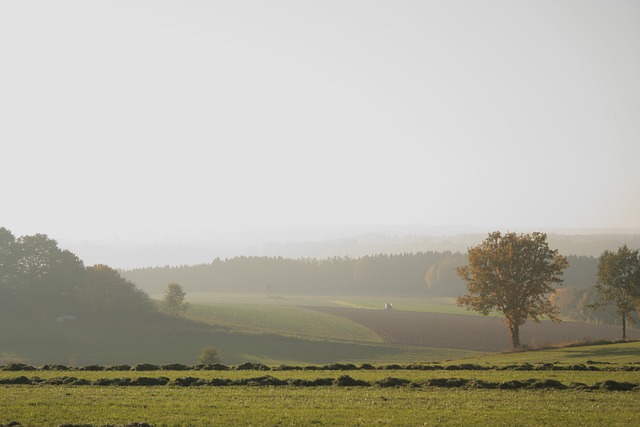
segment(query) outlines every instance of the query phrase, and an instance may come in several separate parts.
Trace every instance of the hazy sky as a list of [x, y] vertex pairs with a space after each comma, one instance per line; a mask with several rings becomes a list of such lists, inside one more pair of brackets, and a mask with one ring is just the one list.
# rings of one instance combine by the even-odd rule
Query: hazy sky
[[563, 227], [640, 228], [640, 1], [343, 1], [126, 1], [4, 1], [0, 3], [0, 176], [2, 188], [0, 223], [18, 235], [42, 232], [59, 239], [84, 239], [226, 231], [297, 229], [342, 225], [385, 225], [472, 226], [490, 229]]

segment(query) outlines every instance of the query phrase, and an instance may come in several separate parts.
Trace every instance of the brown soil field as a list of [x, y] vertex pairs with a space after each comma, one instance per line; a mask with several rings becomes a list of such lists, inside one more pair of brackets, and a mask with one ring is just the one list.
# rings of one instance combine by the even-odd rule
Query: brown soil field
[[[365, 326], [377, 333], [387, 342], [402, 345], [461, 349], [494, 352], [511, 349], [510, 337], [502, 318], [496, 317], [388, 310], [380, 310], [334, 307], [306, 307], [311, 309], [343, 317]], [[553, 323], [549, 321], [538, 323], [529, 321], [520, 328], [521, 344], [534, 347], [588, 340], [617, 340], [621, 338], [621, 327], [574, 322]], [[640, 329], [627, 328], [628, 338], [640, 339]]]

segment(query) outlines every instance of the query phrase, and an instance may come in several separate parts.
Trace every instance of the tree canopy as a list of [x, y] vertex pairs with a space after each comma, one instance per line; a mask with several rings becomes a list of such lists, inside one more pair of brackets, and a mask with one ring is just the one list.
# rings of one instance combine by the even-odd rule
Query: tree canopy
[[468, 252], [468, 265], [457, 267], [457, 273], [466, 283], [468, 294], [457, 298], [459, 305], [486, 315], [496, 310], [504, 315], [514, 349], [520, 346], [519, 327], [529, 320], [537, 322], [545, 316], [555, 321], [559, 321], [557, 309], [548, 298], [554, 289], [552, 285], [562, 283], [563, 270], [568, 267], [568, 259], [548, 247], [546, 234], [537, 232], [530, 234], [508, 233], [504, 235], [497, 231], [490, 234], [480, 245], [470, 248]]
[[[599, 259], [598, 266], [596, 288], [600, 296], [605, 302], [612, 303], [616, 308], [616, 312], [622, 320], [622, 338], [626, 339], [626, 328], [627, 320], [633, 321], [631, 314], [637, 311], [640, 307], [640, 250], [630, 250], [625, 244], [615, 252], [604, 251]], [[596, 308], [601, 304], [595, 303]]]
[[153, 310], [147, 295], [130, 282], [121, 277], [117, 271], [103, 265], [88, 267], [73, 253], [59, 247], [57, 241], [44, 234], [27, 235], [16, 239], [10, 231], [5, 228], [0, 228], [0, 315], [43, 319], [51, 321], [65, 315], [76, 316], [91, 320], [110, 318], [126, 319]]

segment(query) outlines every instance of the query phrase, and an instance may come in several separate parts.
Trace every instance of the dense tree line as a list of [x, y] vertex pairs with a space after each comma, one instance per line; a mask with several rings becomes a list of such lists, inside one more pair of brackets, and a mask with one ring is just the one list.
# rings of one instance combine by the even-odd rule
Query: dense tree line
[[295, 259], [279, 257], [236, 257], [223, 260], [218, 258], [211, 263], [188, 266], [146, 268], [122, 271], [122, 275], [150, 293], [159, 295], [167, 282], [178, 282], [189, 292], [225, 292], [289, 294], [312, 294], [409, 295], [425, 295], [425, 275], [429, 267], [453, 255], [449, 252], [419, 252], [390, 255], [382, 254], [357, 258], [345, 257], [333, 257], [324, 259], [306, 258]]
[[[323, 259], [310, 258], [256, 257], [236, 257], [222, 260], [218, 258], [210, 263], [187, 266], [172, 266], [142, 268], [122, 271], [122, 275], [151, 294], [161, 294], [167, 282], [178, 282], [189, 292], [221, 292], [295, 294], [345, 294], [431, 296], [447, 296], [454, 297], [462, 294], [465, 289], [464, 282], [456, 275], [456, 267], [467, 264], [467, 254], [444, 252], [425, 252], [394, 254], [381, 254], [357, 258], [345, 257], [334, 257]], [[567, 256], [570, 266], [565, 272], [564, 285], [585, 290], [596, 283], [597, 258], [582, 256]]]
[[67, 319], [82, 318], [86, 320], [102, 321], [108, 319], [129, 319], [150, 313], [154, 310], [147, 294], [140, 290], [131, 282], [123, 278], [116, 270], [104, 265], [85, 267], [84, 263], [74, 254], [58, 247], [58, 243], [44, 234], [39, 234], [17, 238], [7, 228], [0, 228], [0, 315], [7, 317], [33, 318], [54, 321], [60, 318]]

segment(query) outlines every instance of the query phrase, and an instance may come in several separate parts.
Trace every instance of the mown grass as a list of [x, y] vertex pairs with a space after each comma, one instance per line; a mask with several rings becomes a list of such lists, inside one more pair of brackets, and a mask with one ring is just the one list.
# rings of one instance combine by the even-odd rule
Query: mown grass
[[53, 387], [13, 386], [0, 388], [0, 422], [18, 421], [26, 426], [50, 426], [65, 423], [89, 423], [95, 425], [147, 422], [158, 427], [236, 425], [272, 426], [276, 425], [333, 426], [384, 425], [426, 425], [451, 426], [472, 425], [517, 426], [545, 425], [554, 426], [632, 426], [640, 416], [637, 392], [569, 391], [435, 389], [332, 387], [299, 388], [293, 387], [237, 387], [215, 388], [144, 387], [132, 388], [108, 387]]

